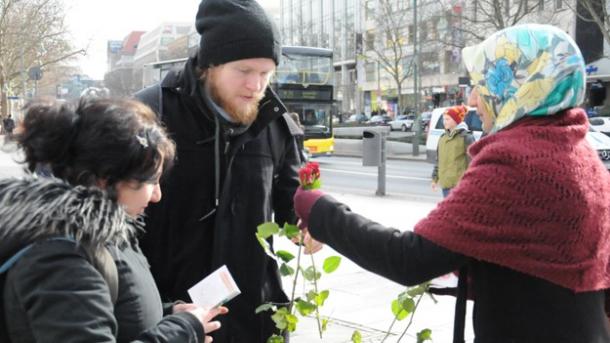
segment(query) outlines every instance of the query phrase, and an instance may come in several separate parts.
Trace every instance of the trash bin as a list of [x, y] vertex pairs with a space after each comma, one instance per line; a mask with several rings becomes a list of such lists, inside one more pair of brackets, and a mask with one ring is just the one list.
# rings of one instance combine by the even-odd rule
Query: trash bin
[[363, 130], [363, 136], [362, 140], [363, 148], [362, 159], [363, 166], [379, 166], [381, 162], [382, 148], [382, 141], [383, 137], [381, 132], [370, 130]]

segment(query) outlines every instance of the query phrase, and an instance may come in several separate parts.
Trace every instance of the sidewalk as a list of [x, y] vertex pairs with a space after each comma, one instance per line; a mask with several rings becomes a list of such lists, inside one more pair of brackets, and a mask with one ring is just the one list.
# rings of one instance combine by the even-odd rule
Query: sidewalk
[[[330, 294], [321, 311], [321, 316], [329, 319], [328, 328], [320, 340], [314, 317], [304, 318], [300, 317], [296, 332], [291, 336], [291, 343], [309, 343], [313, 342], [346, 343], [351, 342], [351, 337], [356, 328], [362, 335], [362, 342], [381, 342], [393, 319], [391, 303], [405, 287], [364, 270], [344, 257], [339, 268], [334, 273], [322, 275], [318, 283], [318, 290], [329, 290]], [[418, 202], [390, 196], [384, 197], [329, 193], [337, 199], [349, 205], [354, 212], [361, 214], [384, 225], [402, 230], [411, 230], [416, 223], [435, 207], [434, 203]], [[429, 296], [425, 296], [416, 312], [412, 325], [401, 342], [416, 342], [416, 333], [425, 328], [432, 329], [433, 342], [441, 343], [452, 342], [452, 336], [455, 298], [446, 296], [436, 296], [436, 305]], [[392, 333], [386, 342], [396, 342], [407, 325], [409, 318], [394, 324]], [[321, 266], [322, 262], [326, 257], [339, 254], [327, 246], [314, 256], [317, 266]], [[466, 326], [466, 342], [472, 342], [474, 336], [471, 321], [471, 304], [469, 304]], [[294, 247], [285, 240], [278, 240], [275, 247], [297, 253]], [[291, 290], [291, 279], [284, 279], [284, 286], [288, 294]], [[311, 265], [308, 257], [303, 265]], [[301, 284], [297, 288], [297, 293], [303, 289]]]
[[[426, 161], [426, 145], [419, 145], [419, 152], [418, 156], [413, 156], [413, 147], [411, 143], [407, 143], [394, 141], [386, 141], [386, 149], [387, 159], [394, 159], [415, 160]], [[335, 149], [333, 154], [337, 156], [362, 157], [362, 139], [341, 139], [335, 138]]]

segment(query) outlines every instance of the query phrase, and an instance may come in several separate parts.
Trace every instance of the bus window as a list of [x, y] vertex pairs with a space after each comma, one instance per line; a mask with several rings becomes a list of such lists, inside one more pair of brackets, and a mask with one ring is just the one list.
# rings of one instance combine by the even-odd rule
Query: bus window
[[304, 125], [316, 125], [317, 123], [317, 118], [315, 112], [315, 110], [311, 109], [306, 109], [304, 112]]

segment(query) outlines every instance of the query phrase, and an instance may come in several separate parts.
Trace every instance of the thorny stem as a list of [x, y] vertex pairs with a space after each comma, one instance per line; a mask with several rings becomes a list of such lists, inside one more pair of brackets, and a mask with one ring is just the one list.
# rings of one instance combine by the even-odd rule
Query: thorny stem
[[300, 238], [299, 239], [296, 270], [295, 275], [293, 281], [292, 292], [289, 305], [289, 313], [293, 314], [293, 310], [294, 304], [295, 294], [299, 271], [300, 271], [300, 264], [302, 249], [302, 247], [304, 243], [304, 238], [302, 234], [299, 234]]
[[[314, 272], [314, 276], [313, 281], [315, 293], [318, 294], [318, 290], [316, 277], [315, 277], [317, 273], [313, 254], [310, 254], [311, 258], [312, 266]], [[320, 318], [319, 307], [317, 303], [315, 308], [316, 314], [316, 320], [319, 332], [320, 339], [322, 339], [322, 329], [320, 321]]]
[[390, 336], [391, 332], [392, 329], [397, 320], [397, 318], [395, 315], [394, 318], [389, 327], [387, 331], [385, 336], [384, 337], [381, 341], [380, 343], [382, 343], [386, 341], [386, 339]]

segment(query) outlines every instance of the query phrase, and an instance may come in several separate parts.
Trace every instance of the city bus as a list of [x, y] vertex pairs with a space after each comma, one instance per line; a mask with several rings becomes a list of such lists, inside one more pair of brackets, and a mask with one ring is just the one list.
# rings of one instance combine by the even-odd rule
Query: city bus
[[334, 106], [333, 95], [333, 79], [334, 71], [332, 50], [320, 48], [308, 47], [282, 46], [282, 58], [272, 81], [272, 87], [286, 106], [289, 112], [296, 112], [304, 129], [304, 146], [310, 156], [327, 155], [332, 154], [334, 150], [334, 141], [332, 125], [332, 114]]

